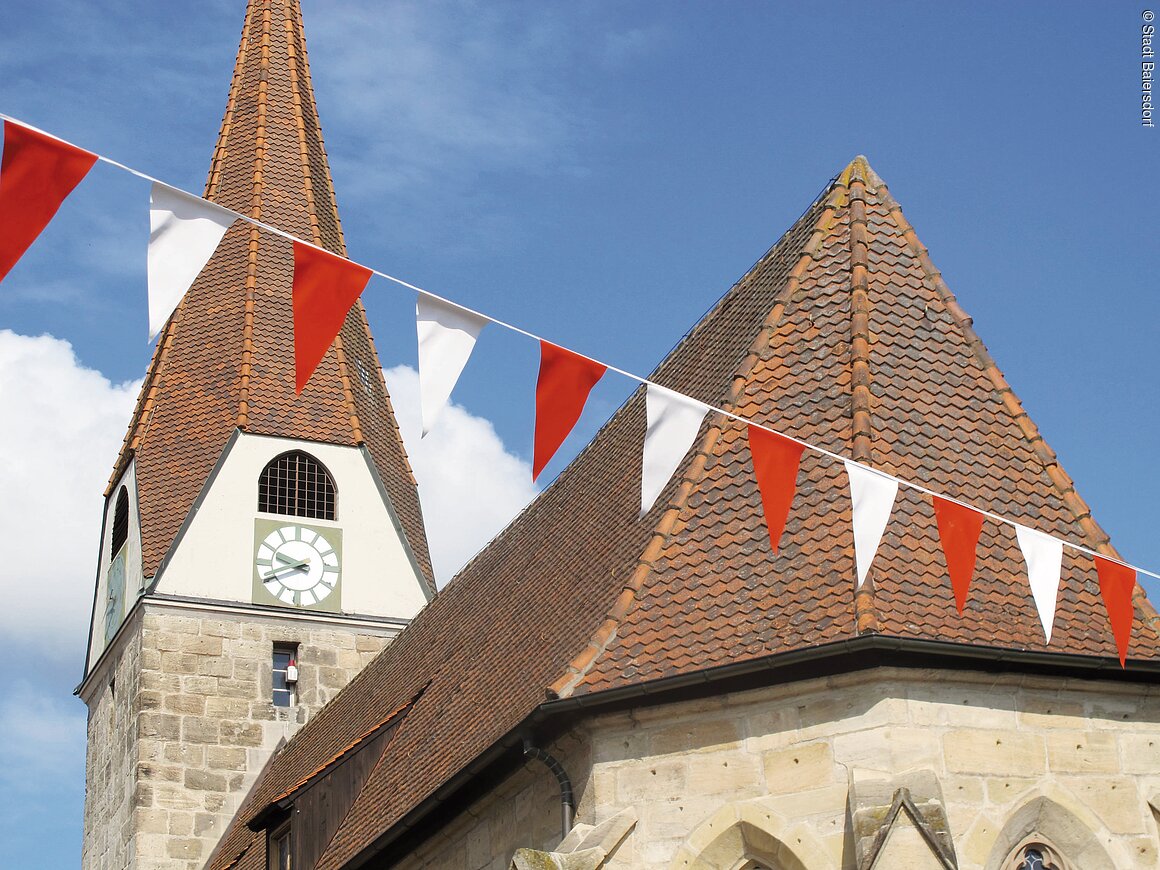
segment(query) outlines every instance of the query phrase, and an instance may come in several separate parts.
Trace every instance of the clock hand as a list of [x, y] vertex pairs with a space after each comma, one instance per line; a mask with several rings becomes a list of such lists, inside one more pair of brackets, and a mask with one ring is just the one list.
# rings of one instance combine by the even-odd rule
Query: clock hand
[[285, 565], [272, 568], [269, 574], [262, 577], [263, 581], [276, 578], [279, 573], [285, 570], [303, 570], [309, 568], [310, 560], [308, 559], [298, 562], [290, 562], [290, 560], [284, 560], [291, 563]]
[[295, 563], [294, 559], [277, 552], [274, 555], [275, 559], [288, 565], [292, 565], [296, 566], [309, 563], [309, 558], [299, 562]]

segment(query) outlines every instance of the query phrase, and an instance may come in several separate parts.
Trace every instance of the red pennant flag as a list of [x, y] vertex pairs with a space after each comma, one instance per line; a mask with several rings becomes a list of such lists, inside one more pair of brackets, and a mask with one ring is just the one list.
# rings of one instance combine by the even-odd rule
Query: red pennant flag
[[8, 120], [4, 124], [3, 158], [0, 162], [0, 281], [4, 278], [52, 219], [65, 199], [86, 175], [97, 160], [97, 156], [48, 135]]
[[796, 489], [796, 480], [804, 445], [754, 425], [750, 424], [748, 428], [748, 436], [755, 474], [762, 500], [763, 509], [774, 555], [776, 555]]
[[606, 371], [606, 367], [571, 351], [540, 340], [541, 359], [536, 392], [536, 413], [534, 441], [533, 481], [537, 478], [577, 422], [591, 390]]
[[1132, 595], [1136, 582], [1136, 572], [1132, 568], [1096, 555], [1094, 559], [1099, 579], [1101, 593], [1109, 618], [1118, 650], [1121, 666], [1125, 667], [1134, 613]]
[[932, 495], [935, 516], [941, 542], [943, 548], [959, 615], [963, 612], [976, 561], [976, 552], [984, 518], [984, 514], [953, 501]]
[[350, 309], [366, 287], [372, 273], [369, 269], [336, 255], [296, 241], [293, 245], [294, 255], [294, 270], [292, 298], [296, 371], [296, 392], [301, 392], [340, 330]]

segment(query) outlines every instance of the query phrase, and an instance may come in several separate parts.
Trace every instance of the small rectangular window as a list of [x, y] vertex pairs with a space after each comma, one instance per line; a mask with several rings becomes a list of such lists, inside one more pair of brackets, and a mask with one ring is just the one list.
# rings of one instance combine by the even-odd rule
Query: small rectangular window
[[274, 706], [283, 707], [293, 706], [296, 701], [297, 690], [296, 679], [287, 680], [289, 668], [293, 665], [296, 669], [298, 645], [291, 643], [274, 643], [273, 648], [272, 673], [272, 702]]
[[288, 821], [270, 834], [269, 863], [270, 870], [292, 870], [291, 839], [290, 825]]

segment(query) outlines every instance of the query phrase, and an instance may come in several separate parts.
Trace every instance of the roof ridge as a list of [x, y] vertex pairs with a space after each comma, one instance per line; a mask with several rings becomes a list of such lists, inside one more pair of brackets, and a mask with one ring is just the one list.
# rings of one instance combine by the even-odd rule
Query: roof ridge
[[[302, 100], [301, 83], [295, 61], [299, 59], [298, 37], [302, 32], [301, 6], [294, 4], [285, 7], [284, 26], [286, 30], [292, 96], [295, 106], [294, 119], [304, 180], [304, 185], [313, 242], [320, 247], [326, 247], [319, 224], [314, 186], [314, 176], [309, 159], [309, 151], [303, 114], [305, 110]], [[365, 441], [360, 420], [355, 406], [348, 363], [341, 336], [337, 335], [334, 340], [334, 345], [339, 372], [339, 379], [354, 441], [360, 445]], [[337, 231], [336, 252], [346, 258], [347, 253], [340, 220], [335, 209], [335, 223]], [[305, 66], [306, 52], [304, 44], [301, 48], [301, 60]], [[316, 124], [320, 130], [321, 123], [317, 116], [317, 107], [313, 106]], [[293, 23], [291, 17], [296, 8], [298, 12]], [[326, 172], [328, 182], [332, 185], [333, 181]]]
[[[869, 320], [870, 314], [865, 172], [870, 167], [863, 156], [854, 159], [843, 174], [849, 189], [850, 301], [851, 357], [851, 416], [852, 420], [851, 455], [855, 461], [872, 466], [874, 430], [871, 386], [872, 381]], [[878, 633], [880, 626], [874, 595], [874, 575], [872, 567], [865, 582], [856, 587], [854, 597], [855, 624], [857, 633]]]
[[[651, 574], [653, 564], [672, 533], [694, 487], [703, 475], [711, 452], [723, 431], [723, 423], [729, 419], [715, 413], [722, 422], [710, 425], [692, 459], [686, 466], [679, 486], [662, 515], [631, 576], [610, 609], [606, 618], [593, 634], [584, 649], [568, 663], [563, 673], [547, 689], [556, 697], [568, 697], [584, 678], [615, 636], [618, 625], [634, 606], [637, 595]], [[746, 381], [745, 376], [758, 361], [757, 348], [766, 343], [784, 313], [786, 300], [792, 299], [808, 264], [827, 236], [836, 210], [844, 200], [843, 188], [835, 182], [826, 198], [825, 205], [777, 301], [770, 310], [737, 370], [724, 405], [726, 410], [735, 407]], [[746, 277], [753, 274], [775, 250], [775, 245], [747, 272]], [[744, 277], [734, 287], [745, 284]]]
[[[880, 181], [878, 194], [891, 219], [902, 234], [907, 246], [915, 255], [924, 274], [941, 298], [953, 320], [962, 333], [976, 359], [987, 375], [1004, 406], [1012, 414], [1019, 429], [1039, 460], [1061, 499], [1072, 513], [1086, 536], [1088, 545], [1101, 554], [1123, 561], [1108, 535], [1093, 517], [1090, 507], [1075, 489], [1074, 482], [1062, 467], [1056, 454], [1047, 443], [1008, 382], [984, 343], [973, 328], [973, 319], [961, 306], [930, 257], [928, 250], [920, 240], [886, 185]], [[1149, 626], [1160, 638], [1160, 615], [1147, 597], [1142, 587], [1138, 582], [1134, 587], [1132, 598], [1142, 623]]]

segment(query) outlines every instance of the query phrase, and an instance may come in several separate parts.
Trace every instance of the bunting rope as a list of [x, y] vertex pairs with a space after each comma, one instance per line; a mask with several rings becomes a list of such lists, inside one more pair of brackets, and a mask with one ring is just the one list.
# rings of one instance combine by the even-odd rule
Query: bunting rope
[[[216, 204], [111, 158], [88, 151], [98, 160], [143, 180], [160, 185], [233, 215], [237, 219], [329, 258], [335, 258], [437, 302], [541, 343], [541, 347], [548, 344], [603, 370], [611, 371], [644, 386], [673, 391], [627, 370], [603, 362], [593, 357], [555, 345], [533, 332], [465, 306], [395, 276], [341, 257], [326, 249], [250, 216]], [[685, 395], [676, 393], [691, 404], [700, 405], [721, 416], [785, 439], [830, 459], [887, 479], [900, 486], [958, 505], [999, 523], [1013, 527], [1018, 531], [1029, 527], [1003, 516], [956, 498], [935, 491], [921, 484], [904, 479], [716, 406], [708, 405]], [[1031, 530], [1072, 550], [1089, 556], [1096, 560], [1111, 563], [1160, 581], [1160, 573], [1136, 566], [1119, 558], [1100, 553], [1083, 545], [1036, 530]], [[0, 119], [34, 131], [74, 149], [83, 150], [70, 142], [1, 112]]]

